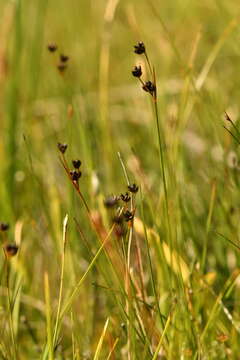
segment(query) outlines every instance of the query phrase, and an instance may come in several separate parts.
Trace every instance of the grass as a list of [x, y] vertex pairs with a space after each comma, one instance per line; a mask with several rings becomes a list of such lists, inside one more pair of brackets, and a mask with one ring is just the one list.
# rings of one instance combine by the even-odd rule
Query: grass
[[[240, 202], [239, 161], [240, 126], [239, 121], [239, 10], [235, 1], [161, 1], [112, 0], [90, 1], [37, 0], [33, 2], [1, 0], [0, 5], [0, 113], [1, 117], [0, 128], [0, 238], [2, 249], [0, 261], [0, 359], [84, 360], [88, 359], [127, 360], [186, 359], [238, 359], [240, 334], [239, 289], [240, 260], [239, 227]], [[147, 55], [134, 53], [134, 47], [140, 41], [144, 41]], [[134, 66], [142, 66], [141, 84], [131, 73]], [[150, 81], [157, 87], [144, 92], [145, 81]], [[72, 160], [81, 159], [82, 164], [74, 169]], [[57, 51], [49, 52], [49, 43], [57, 45]], [[70, 57], [66, 62], [60, 62], [60, 53]], [[67, 144], [65, 152], [58, 149], [58, 143]]]

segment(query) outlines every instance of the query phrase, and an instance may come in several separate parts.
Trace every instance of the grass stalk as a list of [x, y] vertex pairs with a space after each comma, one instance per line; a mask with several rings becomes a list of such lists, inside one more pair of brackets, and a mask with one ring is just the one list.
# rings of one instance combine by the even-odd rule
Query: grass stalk
[[44, 283], [45, 303], [46, 317], [47, 335], [47, 339], [48, 359], [50, 360], [54, 360], [54, 349], [52, 325], [52, 315], [50, 298], [50, 294], [49, 279], [48, 274], [46, 271], [44, 274]]
[[61, 258], [62, 256], [61, 267], [60, 284], [58, 300], [58, 306], [57, 311], [56, 320], [53, 338], [53, 343], [54, 347], [55, 347], [57, 343], [58, 329], [60, 320], [61, 306], [62, 304], [63, 288], [64, 271], [65, 265], [65, 254], [67, 238], [67, 231], [68, 219], [68, 215], [66, 215], [63, 222], [63, 236], [62, 251]]

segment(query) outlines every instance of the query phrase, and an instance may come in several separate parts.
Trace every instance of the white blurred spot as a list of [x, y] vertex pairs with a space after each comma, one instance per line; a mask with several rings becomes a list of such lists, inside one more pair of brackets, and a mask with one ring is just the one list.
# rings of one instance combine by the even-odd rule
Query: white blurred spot
[[206, 144], [202, 138], [201, 138], [193, 132], [191, 131], [186, 131], [183, 135], [183, 141], [186, 146], [193, 152], [199, 155], [205, 152], [206, 148]]
[[223, 161], [223, 157], [224, 153], [223, 149], [221, 145], [216, 145], [212, 147], [211, 154], [212, 159], [218, 162], [219, 162]]
[[92, 189], [94, 194], [98, 194], [97, 193], [99, 189], [99, 180], [97, 175], [94, 171], [91, 177], [91, 179]]
[[21, 170], [17, 171], [16, 170], [15, 176], [15, 180], [18, 182], [22, 182], [25, 178], [25, 173]]

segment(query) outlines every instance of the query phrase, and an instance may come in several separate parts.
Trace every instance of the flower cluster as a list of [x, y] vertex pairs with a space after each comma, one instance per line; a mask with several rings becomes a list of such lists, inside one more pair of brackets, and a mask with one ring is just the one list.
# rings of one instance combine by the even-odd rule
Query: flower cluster
[[78, 159], [72, 160], [73, 170], [71, 170], [69, 169], [64, 155], [67, 149], [68, 145], [64, 143], [60, 143], [60, 141], [57, 145], [58, 149], [62, 155], [63, 162], [65, 169], [67, 172], [72, 181], [75, 185], [78, 185], [78, 182], [81, 176], [82, 176], [82, 171], [81, 173], [80, 169], [82, 163], [81, 160]]
[[[134, 195], [138, 192], [138, 186], [134, 183], [128, 185], [128, 191], [119, 195], [112, 195], [104, 199], [104, 204], [107, 209], [112, 209], [111, 212], [114, 210], [115, 215], [113, 216], [112, 220], [115, 225], [115, 233], [117, 237], [121, 237], [126, 233], [126, 229], [124, 223], [127, 222], [131, 227], [134, 219], [135, 210], [133, 206]], [[131, 206], [129, 204], [131, 200]]]
[[[3, 235], [4, 242], [3, 245], [3, 249], [7, 258], [10, 258], [16, 255], [19, 249], [17, 245], [13, 243], [9, 243], [9, 242], [7, 239], [7, 235]], [[3, 234], [9, 230], [9, 224], [4, 222], [1, 222], [0, 225], [0, 233], [2, 232]]]
[[[60, 73], [62, 73], [66, 70], [67, 66], [67, 63], [69, 59], [69, 56], [62, 53], [60, 53], [59, 56], [59, 63], [57, 65], [57, 69], [58, 69]], [[49, 52], [54, 53], [58, 50], [58, 48], [57, 44], [53, 43], [49, 43], [47, 47], [47, 50], [48, 48]]]
[[0, 223], [0, 231], [3, 232], [7, 231], [9, 228], [9, 224], [7, 223], [2, 223], [4, 222]]
[[140, 65], [138, 66], [134, 66], [133, 70], [132, 71], [132, 75], [140, 80], [142, 87], [143, 90], [149, 93], [152, 97], [156, 99], [156, 93], [157, 91], [155, 81], [153, 74], [152, 68], [149, 62], [148, 56], [147, 55], [145, 46], [143, 42], [138, 42], [137, 45], [134, 45], [134, 52], [139, 55], [145, 55], [145, 56], [150, 73], [153, 78], [153, 80], [143, 81], [142, 78], [142, 69]]

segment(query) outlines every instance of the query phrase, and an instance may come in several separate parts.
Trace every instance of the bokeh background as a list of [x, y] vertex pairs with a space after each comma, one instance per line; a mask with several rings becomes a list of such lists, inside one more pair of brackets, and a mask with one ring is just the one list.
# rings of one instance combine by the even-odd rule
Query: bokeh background
[[[141, 84], [130, 74], [134, 65], [142, 65], [145, 80], [149, 75], [142, 56], [134, 54], [133, 47], [138, 41], [143, 41], [156, 72], [159, 114], [163, 132], [169, 200], [170, 224], [173, 235], [173, 245], [192, 273], [203, 265], [201, 276], [210, 275], [209, 291], [197, 288], [202, 297], [195, 309], [198, 323], [196, 337], [204, 330], [215, 298], [211, 293], [220, 294], [228, 278], [236, 274], [239, 264], [238, 250], [218, 233], [238, 244], [239, 238], [239, 184], [238, 143], [224, 126], [240, 138], [230, 122], [225, 120], [224, 111], [228, 113], [238, 130], [239, 123], [239, 70], [240, 50], [239, 5], [237, 1], [147, 0], [100, 0], [96, 1], [58, 0], [12, 1], [0, 0], [0, 220], [10, 224], [10, 231], [2, 236], [2, 241], [18, 242], [20, 249], [17, 259], [13, 259], [11, 270], [11, 285], [17, 300], [13, 313], [16, 334], [19, 344], [19, 359], [39, 358], [46, 336], [45, 325], [43, 273], [48, 271], [54, 310], [58, 296], [62, 231], [64, 215], [69, 214], [68, 249], [66, 262], [65, 291], [66, 297], [79, 277], [86, 270], [91, 258], [79, 235], [74, 218], [80, 223], [94, 254], [99, 244], [90, 226], [83, 207], [59, 160], [58, 142], [68, 143], [67, 161], [78, 158], [82, 161], [81, 189], [91, 209], [109, 225], [109, 215], [103, 204], [105, 197], [126, 191], [126, 182], [118, 154], [122, 156], [131, 180], [141, 186], [141, 195], [136, 196], [136, 214], [140, 217], [140, 208], [144, 207], [146, 225], [153, 228], [167, 244], [168, 239], [162, 180], [158, 156], [158, 141], [151, 96], [142, 91]], [[95, 284], [104, 284], [101, 272], [93, 268], [73, 306], [72, 316], [66, 317], [61, 340], [61, 356], [65, 359], [92, 358], [107, 316], [112, 316], [112, 330], [107, 343], [113, 343], [112, 338], [119, 337], [119, 347], [112, 359], [126, 358], [126, 339], [120, 325], [125, 321], [118, 312], [118, 305], [105, 289]], [[237, 352], [238, 331], [233, 323], [221, 313], [207, 341], [202, 343], [206, 359], [215, 358], [221, 353], [222, 358], [233, 358]], [[181, 351], [189, 350], [190, 358], [194, 356], [198, 341], [192, 338], [191, 319], [174, 344], [168, 358], [180, 358]], [[2, 358], [11, 358], [11, 340], [8, 332], [4, 332], [6, 324], [4, 281], [4, 255], [1, 260], [1, 307], [0, 332], [2, 339]], [[166, 316], [172, 305], [165, 300], [172, 292], [156, 249], [152, 253], [154, 269], [163, 297], [163, 311]], [[234, 288], [226, 299], [226, 306], [238, 324], [239, 285]], [[219, 332], [234, 335], [229, 343], [215, 343]], [[58, 69], [60, 53], [69, 56], [66, 69], [62, 72]], [[70, 327], [76, 337], [76, 353], [72, 355]], [[150, 276], [146, 268], [145, 284], [151, 299]], [[134, 359], [139, 359], [143, 348], [136, 342]], [[57, 51], [50, 53], [47, 46], [52, 43], [57, 44]], [[176, 292], [184, 297], [185, 290], [175, 284]], [[147, 262], [146, 250], [142, 248], [143, 263]], [[104, 350], [101, 358], [107, 358], [108, 350]], [[106, 258], [99, 261], [105, 267]], [[117, 286], [111, 274], [113, 287]]]

